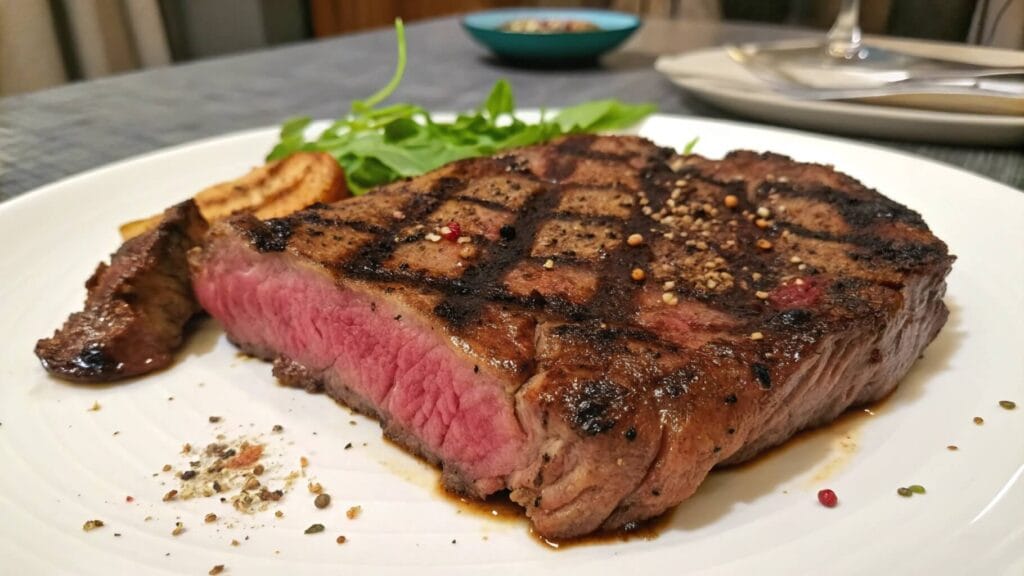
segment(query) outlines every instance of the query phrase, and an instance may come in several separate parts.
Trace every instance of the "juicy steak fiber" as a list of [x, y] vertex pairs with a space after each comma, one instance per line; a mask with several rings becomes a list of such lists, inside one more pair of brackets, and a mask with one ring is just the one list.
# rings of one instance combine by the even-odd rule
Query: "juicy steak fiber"
[[112, 256], [110, 264], [101, 263], [86, 283], [87, 297], [83, 311], [73, 313], [53, 336], [38, 341], [34, 351], [45, 369], [54, 375], [69, 380], [89, 382], [107, 382], [144, 374], [167, 366], [172, 362], [174, 350], [182, 344], [185, 325], [200, 309], [191, 288], [186, 257], [188, 251], [199, 244], [207, 230], [207, 225], [192, 200], [168, 208], [151, 230], [124, 242]]
[[[675, 154], [640, 138], [579, 136], [498, 156], [456, 162], [424, 176], [386, 186], [368, 195], [307, 210], [266, 224], [242, 215], [216, 227], [191, 261], [197, 298], [242, 349], [274, 360], [274, 374], [285, 383], [326, 393], [380, 420], [387, 435], [442, 466], [447, 487], [478, 497], [506, 488], [544, 537], [569, 537], [632, 525], [663, 512], [691, 495], [713, 467], [745, 460], [804, 429], [826, 423], [851, 406], [878, 400], [891, 392], [948, 316], [942, 298], [953, 258], [917, 214], [829, 167], [795, 162], [784, 156], [738, 151], [719, 161]], [[460, 243], [434, 235], [452, 221], [471, 242]], [[630, 279], [634, 268], [644, 270], [643, 281]]]

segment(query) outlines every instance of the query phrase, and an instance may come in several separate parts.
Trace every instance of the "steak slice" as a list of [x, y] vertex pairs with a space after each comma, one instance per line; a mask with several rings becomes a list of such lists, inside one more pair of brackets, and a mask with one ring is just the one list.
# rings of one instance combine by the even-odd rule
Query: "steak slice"
[[186, 322], [200, 310], [191, 288], [186, 257], [187, 251], [198, 245], [208, 227], [192, 200], [168, 208], [155, 228], [124, 243], [111, 258], [110, 264], [101, 263], [86, 283], [87, 297], [83, 311], [72, 314], [61, 328], [52, 337], [39, 340], [34, 351], [45, 369], [55, 376], [75, 381], [94, 382], [112, 381], [146, 373], [165, 367], [171, 363], [174, 350], [181, 345]]
[[213, 228], [203, 248], [190, 259], [197, 298], [238, 346], [274, 362], [274, 373], [283, 383], [324, 392], [380, 420], [386, 435], [443, 467], [445, 486], [478, 498], [506, 488], [544, 537], [567, 537], [622, 527], [656, 516], [693, 494], [713, 466], [741, 462], [807, 428], [827, 423], [851, 406], [876, 401], [891, 392], [948, 317], [942, 298], [953, 258], [916, 213], [827, 166], [798, 163], [779, 155], [737, 151], [720, 160], [677, 154], [636, 137], [575, 136], [497, 156], [459, 161], [421, 177], [383, 187], [370, 194], [266, 222], [239, 215]]

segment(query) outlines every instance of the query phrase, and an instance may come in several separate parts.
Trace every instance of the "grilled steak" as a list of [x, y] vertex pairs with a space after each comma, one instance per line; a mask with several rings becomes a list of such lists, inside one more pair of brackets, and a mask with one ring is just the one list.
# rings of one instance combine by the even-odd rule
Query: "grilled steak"
[[125, 242], [111, 258], [111, 264], [101, 263], [86, 284], [87, 296], [83, 311], [73, 313], [53, 337], [40, 340], [34, 349], [45, 369], [56, 376], [75, 381], [111, 381], [147, 373], [168, 366], [173, 358], [172, 353], [181, 343], [186, 322], [200, 310], [191, 289], [186, 258], [187, 251], [198, 244], [208, 228], [192, 200], [170, 207], [154, 229]]
[[948, 317], [942, 298], [953, 258], [916, 213], [826, 166], [797, 163], [784, 156], [739, 151], [717, 161], [660, 148], [641, 138], [579, 136], [498, 156], [456, 162], [421, 177], [392, 184], [367, 195], [262, 223], [244, 214], [217, 225], [191, 260], [196, 296], [242, 349], [274, 361], [274, 374], [285, 384], [321, 391], [380, 420], [386, 435], [440, 465], [448, 488], [479, 497], [507, 488], [544, 537], [569, 537], [631, 525], [657, 515], [691, 495], [713, 467], [743, 461], [806, 428], [829, 422], [849, 407], [879, 399], [891, 392]]

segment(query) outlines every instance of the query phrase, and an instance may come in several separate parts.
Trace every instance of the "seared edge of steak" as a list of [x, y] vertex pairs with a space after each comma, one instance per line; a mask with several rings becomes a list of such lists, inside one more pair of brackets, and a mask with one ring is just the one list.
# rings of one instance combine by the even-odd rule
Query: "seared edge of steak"
[[186, 258], [187, 252], [199, 244], [208, 227], [192, 200], [168, 208], [156, 228], [125, 242], [111, 257], [110, 264], [101, 263], [86, 283], [87, 295], [83, 310], [72, 314], [53, 336], [38, 341], [34, 351], [45, 369], [53, 375], [70, 380], [88, 382], [104, 382], [140, 375], [165, 367], [171, 363], [174, 350], [182, 344], [184, 325], [201, 310], [192, 292]]

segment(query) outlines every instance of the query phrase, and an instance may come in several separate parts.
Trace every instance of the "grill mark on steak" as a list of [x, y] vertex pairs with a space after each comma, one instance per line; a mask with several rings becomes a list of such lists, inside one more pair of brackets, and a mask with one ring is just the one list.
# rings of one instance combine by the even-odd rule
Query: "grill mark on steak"
[[[717, 162], [693, 155], [678, 157], [641, 139], [580, 136], [491, 158], [460, 161], [425, 176], [387, 186], [367, 196], [291, 216], [263, 241], [245, 232], [256, 225], [242, 217], [222, 226], [195, 265], [202, 290], [230, 333], [257, 325], [260, 319], [232, 320], [233, 304], [218, 302], [218, 266], [242, 255], [246, 266], [284, 267], [283, 285], [298, 268], [307, 280], [318, 275], [344, 298], [369, 298], [388, 326], [408, 326], [413, 336], [452, 356], [439, 370], [458, 369], [499, 389], [515, 407], [514, 428], [527, 436], [512, 473], [506, 460], [499, 477], [474, 475], [474, 461], [443, 456], [445, 448], [425, 439], [431, 432], [393, 415], [392, 397], [404, 391], [389, 381], [387, 401], [377, 406], [362, 396], [358, 384], [326, 369], [308, 370], [320, 340], [281, 353], [282, 343], [243, 340], [239, 343], [293, 366], [280, 375], [294, 385], [317, 386], [384, 419], [388, 436], [444, 466], [447, 484], [475, 496], [506, 488], [525, 508], [539, 534], [562, 537], [622, 526], [659, 513], [690, 495], [713, 466], [741, 461], [803, 429], [825, 422], [853, 404], [871, 401], [889, 393], [946, 319], [941, 297], [952, 258], [915, 213], [825, 166], [797, 163], [779, 155], [736, 152]], [[480, 257], [469, 261], [444, 260], [456, 245], [425, 240], [425, 234], [446, 223], [438, 214], [464, 209], [486, 217], [471, 234]], [[449, 406], [428, 394], [414, 417], [428, 423], [444, 418]], [[251, 257], [240, 237], [259, 250], [261, 241], [283, 250]], [[754, 225], [760, 206], [773, 209], [768, 225]], [[459, 396], [450, 409], [470, 413], [474, 402]], [[442, 426], [439, 443], [459, 442], [459, 434]], [[485, 431], [502, 417], [482, 417], [476, 429]], [[633, 266], [647, 271], [643, 283], [629, 279]], [[645, 236], [641, 247], [625, 243], [631, 232]], [[727, 193], [737, 196], [738, 206], [729, 210], [722, 202]], [[430, 268], [433, 256], [453, 270]], [[663, 290], [679, 300], [674, 305], [662, 301]], [[388, 220], [392, 209], [404, 212], [405, 219]], [[551, 271], [541, 265], [550, 257], [556, 264]], [[756, 248], [758, 240], [771, 240], [769, 248]], [[786, 202], [802, 209], [786, 214]], [[350, 236], [352, 250], [338, 248]]]
[[[601, 265], [600, 280], [596, 297], [591, 303], [595, 312], [594, 318], [605, 318], [614, 322], [622, 322], [636, 311], [632, 307], [622, 306], [622, 302], [636, 302], [635, 293], [646, 281], [634, 282], [631, 277], [632, 269], [637, 268], [647, 271], [647, 265], [652, 259], [649, 241], [645, 241], [640, 246], [630, 247], [626, 241], [631, 233], [639, 233], [646, 239], [651, 235], [642, 219], [647, 219], [635, 205], [626, 219], [623, 242]], [[654, 199], [664, 192], [655, 179], [651, 177], [648, 171], [654, 169], [655, 161], [648, 161], [648, 166], [644, 171], [643, 189]], [[654, 335], [645, 335], [643, 339], [649, 339]], [[632, 195], [637, 191], [627, 189]]]
[[620, 417], [615, 413], [622, 399], [628, 394], [628, 390], [623, 389], [607, 378], [601, 378], [584, 382], [578, 390], [566, 396], [566, 408], [570, 413], [574, 424], [585, 434], [591, 436], [603, 433], [615, 428]]
[[902, 242], [883, 239], [873, 235], [859, 233], [837, 234], [824, 231], [809, 230], [797, 224], [785, 222], [777, 224], [778, 230], [785, 230], [799, 237], [841, 244], [847, 244], [854, 248], [847, 253], [852, 259], [870, 262], [881, 260], [888, 264], [904, 269], [932, 264], [944, 258], [944, 252], [936, 246], [914, 242]]
[[[515, 232], [497, 241], [500, 250], [485, 262], [468, 268], [464, 276], [468, 276], [462, 290], [448, 291], [445, 298], [435, 310], [439, 317], [460, 327], [479, 314], [485, 300], [505, 300], [509, 295], [504, 289], [496, 289], [502, 277], [514, 263], [521, 261], [527, 255], [535, 240], [539, 225], [547, 214], [554, 209], [560, 198], [559, 189], [544, 186], [527, 200], [522, 209], [515, 214], [515, 218], [509, 225]], [[555, 298], [540, 298], [532, 297], [525, 299], [532, 309], [543, 309], [551, 303], [564, 311], [575, 308], [572, 304]]]
[[[581, 217], [575, 214], [560, 212], [555, 210], [566, 191], [585, 186], [585, 184], [574, 184], [567, 186], [545, 186], [529, 198], [521, 209], [515, 212], [515, 220], [509, 225], [514, 231], [509, 238], [500, 240], [501, 250], [486, 262], [469, 268], [464, 275], [465, 282], [449, 282], [452, 289], [444, 290], [447, 298], [434, 309], [438, 316], [456, 326], [463, 325], [478, 314], [484, 301], [512, 301], [533, 309], [551, 308], [555, 312], [575, 321], [617, 314], [618, 308], [610, 303], [618, 295], [631, 293], [633, 287], [621, 279], [628, 278], [628, 264], [625, 258], [603, 258], [608, 264], [597, 291], [599, 298], [579, 306], [558, 298], [516, 298], [497, 287], [501, 278], [513, 264], [523, 261], [536, 242], [541, 224], [561, 215], [570, 216], [585, 224], [609, 225], [620, 224], [621, 220], [608, 217], [592, 216]], [[591, 146], [596, 139], [586, 136], [567, 140], [555, 146], [555, 156], [558, 161], [553, 163], [538, 177], [528, 173], [522, 174], [536, 180], [562, 180], [574, 174], [578, 168], [580, 159], [603, 160], [626, 164], [632, 157], [592, 151]], [[556, 264], [588, 262], [572, 256], [561, 255], [551, 258]], [[522, 165], [513, 153], [506, 157], [513, 167]], [[530, 260], [540, 265], [548, 259], [538, 257]], [[634, 214], [629, 221], [638, 225]], [[426, 277], [416, 281], [429, 281]], [[626, 274], [619, 274], [625, 268]]]
[[[870, 226], [884, 220], [901, 222], [915, 226], [922, 226], [924, 222], [918, 213], [892, 200], [880, 195], [872, 195], [868, 198], [860, 198], [851, 196], [849, 191], [842, 191], [830, 186], [812, 186], [796, 187], [787, 182], [772, 181], [760, 184], [757, 195], [766, 195], [773, 192], [790, 197], [803, 197], [830, 204], [838, 209], [847, 223], [856, 226]], [[857, 190], [866, 193], [867, 189], [858, 183]]]
[[323, 204], [319, 206], [313, 206], [301, 213], [300, 217], [302, 221], [312, 225], [327, 228], [350, 228], [360, 232], [376, 235], [384, 235], [388, 234], [388, 229], [366, 222], [354, 220], [342, 220], [324, 217], [316, 210], [325, 207]]
[[494, 201], [460, 194], [456, 194], [452, 196], [452, 198], [460, 201], [478, 205], [495, 210], [504, 211], [508, 210], [508, 207], [504, 204]]
[[[387, 227], [384, 234], [379, 235], [364, 248], [355, 254], [348, 260], [334, 263], [337, 268], [342, 269], [355, 276], [375, 281], [383, 281], [400, 282], [408, 279], [385, 269], [382, 264], [393, 252], [398, 243], [395, 239], [407, 219], [414, 222], [421, 220], [435, 210], [443, 201], [466, 185], [466, 180], [442, 177], [428, 195], [412, 195], [408, 203], [400, 210], [406, 215], [405, 219], [395, 219], [391, 226]], [[445, 286], [445, 282], [437, 282], [437, 287]]]
[[[534, 240], [538, 225], [543, 216], [551, 212], [560, 198], [558, 189], [545, 188], [532, 196], [521, 210], [515, 213], [519, 217], [510, 225], [516, 231], [510, 238], [492, 242], [485, 240], [479, 243], [485, 249], [499, 244], [503, 249], [498, 256], [482, 265], [469, 268], [461, 279], [453, 280], [434, 276], [400, 267], [398, 270], [387, 270], [381, 265], [393, 252], [398, 243], [422, 240], [426, 233], [414, 234], [403, 238], [399, 234], [406, 222], [416, 222], [427, 216], [449, 197], [473, 201], [479, 204], [507, 212], [507, 207], [491, 202], [470, 199], [458, 193], [469, 184], [469, 178], [444, 177], [433, 193], [425, 196], [413, 196], [401, 211], [406, 217], [387, 228], [350, 221], [325, 218], [314, 213], [305, 212], [297, 216], [310, 223], [325, 227], [348, 227], [376, 235], [377, 239], [346, 261], [335, 262], [334, 266], [356, 276], [370, 280], [394, 282], [410, 286], [429, 286], [446, 296], [434, 309], [436, 315], [454, 326], [463, 326], [479, 315], [482, 301], [506, 302], [532, 309], [548, 307], [571, 316], [578, 316], [583, 308], [560, 298], [517, 297], [497, 287], [497, 282], [511, 264], [523, 260]], [[504, 163], [507, 170], [517, 170], [518, 159], [510, 156], [497, 161]], [[542, 181], [529, 173], [531, 180]]]
[[257, 249], [261, 252], [283, 252], [287, 246], [288, 240], [292, 233], [292, 226], [288, 220], [280, 219], [272, 219], [260, 226], [253, 226], [248, 231], [250, 240]]

